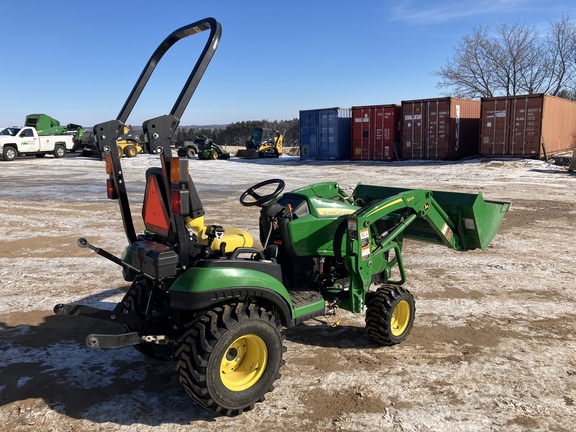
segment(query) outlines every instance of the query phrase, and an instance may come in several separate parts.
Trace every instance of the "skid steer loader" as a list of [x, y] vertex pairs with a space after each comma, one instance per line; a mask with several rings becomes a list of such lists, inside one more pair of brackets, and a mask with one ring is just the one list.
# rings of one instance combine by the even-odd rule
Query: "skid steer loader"
[[277, 158], [283, 155], [283, 135], [276, 131], [275, 133], [272, 129], [257, 127], [252, 129], [251, 138], [245, 143], [246, 149], [237, 150], [235, 157], [248, 159], [265, 158]]
[[[476, 195], [358, 184], [351, 197], [335, 182], [322, 182], [285, 193], [282, 179], [270, 179], [250, 187], [240, 197], [240, 205], [260, 207], [259, 223], [261, 248], [255, 248], [252, 236], [244, 230], [208, 224], [185, 158], [172, 157], [170, 150], [180, 119], [219, 42], [222, 27], [210, 17], [177, 30], [167, 37], [153, 54], [116, 119], [95, 125], [94, 132], [99, 148], [105, 153], [108, 197], [118, 201], [128, 243], [121, 258], [80, 238], [77, 243], [120, 265], [124, 279], [132, 283], [124, 297], [112, 311], [76, 304], [59, 304], [54, 307], [55, 314], [84, 316], [118, 323], [118, 334], [91, 334], [85, 339], [89, 347], [112, 348], [132, 346], [151, 358], [173, 360], [184, 390], [200, 405], [218, 414], [236, 415], [250, 409], [270, 392], [284, 362], [284, 330], [314, 317], [332, 314], [340, 308], [356, 313], [366, 312], [367, 335], [383, 346], [404, 342], [412, 329], [416, 308], [413, 296], [404, 286], [406, 275], [401, 254], [405, 237], [439, 244], [458, 251], [486, 248], [497, 232], [510, 203], [485, 201], [480, 193]], [[159, 60], [172, 45], [183, 38], [209, 30], [208, 40], [171, 112], [144, 122], [144, 152], [161, 146], [160, 167], [148, 167], [142, 214], [145, 230], [136, 234], [116, 141], [129, 114]]]

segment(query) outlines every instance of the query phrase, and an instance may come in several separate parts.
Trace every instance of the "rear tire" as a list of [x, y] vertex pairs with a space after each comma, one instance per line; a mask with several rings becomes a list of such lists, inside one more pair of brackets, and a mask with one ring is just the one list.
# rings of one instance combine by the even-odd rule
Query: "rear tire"
[[195, 157], [197, 152], [196, 151], [194, 148], [190, 147], [188, 147], [185, 153], [187, 158], [193, 158]]
[[138, 149], [133, 145], [129, 145], [124, 148], [124, 155], [129, 158], [131, 158], [137, 156], [138, 152]]
[[176, 354], [179, 379], [188, 394], [202, 406], [216, 413], [233, 416], [253, 408], [255, 403], [263, 401], [266, 394], [273, 389], [273, 383], [280, 377], [279, 370], [284, 363], [283, 354], [285, 350], [279, 322], [265, 309], [254, 304], [240, 302], [236, 304], [223, 305], [207, 312], [192, 323], [189, 329], [183, 336]]
[[53, 154], [55, 158], [62, 158], [64, 157], [66, 153], [66, 149], [64, 146], [60, 145], [56, 145], [54, 149]]
[[366, 328], [369, 336], [375, 341], [380, 344], [388, 346], [398, 344], [405, 340], [412, 328], [416, 311], [414, 299], [411, 293], [407, 290], [400, 286], [392, 285], [386, 285], [373, 292], [367, 294], [366, 299], [367, 310], [366, 311]]

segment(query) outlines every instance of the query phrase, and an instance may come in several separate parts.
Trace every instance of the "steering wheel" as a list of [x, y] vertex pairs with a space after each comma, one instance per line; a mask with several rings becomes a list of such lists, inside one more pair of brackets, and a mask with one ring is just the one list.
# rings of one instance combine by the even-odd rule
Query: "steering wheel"
[[[241, 194], [240, 199], [240, 204], [244, 206], [263, 206], [267, 203], [274, 200], [284, 189], [285, 185], [284, 181], [280, 179], [271, 179], [259, 183], [251, 187]], [[276, 185], [276, 189], [273, 192], [266, 195], [261, 195], [256, 192], [259, 189], [263, 187], [272, 184]], [[252, 197], [255, 201], [247, 201], [246, 199], [248, 196]]]

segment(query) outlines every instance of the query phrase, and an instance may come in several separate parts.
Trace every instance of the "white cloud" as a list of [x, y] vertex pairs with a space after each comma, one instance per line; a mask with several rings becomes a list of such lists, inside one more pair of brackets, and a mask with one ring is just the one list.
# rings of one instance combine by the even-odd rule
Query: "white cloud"
[[497, 13], [506, 13], [515, 11], [519, 11], [533, 3], [529, 0], [464, 0], [459, 2], [443, 1], [432, 3], [417, 1], [407, 1], [392, 8], [392, 19], [396, 21], [402, 21], [412, 25], [437, 24], [455, 21], [464, 18]]

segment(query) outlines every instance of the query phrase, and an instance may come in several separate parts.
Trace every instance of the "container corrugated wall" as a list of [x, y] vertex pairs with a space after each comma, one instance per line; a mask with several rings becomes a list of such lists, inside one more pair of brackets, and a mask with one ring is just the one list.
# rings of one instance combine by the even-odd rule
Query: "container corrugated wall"
[[482, 112], [480, 156], [489, 157], [512, 157], [539, 158], [570, 150], [576, 146], [576, 102], [544, 94], [534, 94], [529, 95], [482, 98]]
[[380, 161], [391, 161], [395, 159], [394, 147], [400, 145], [401, 106], [396, 104], [382, 105], [356, 106], [352, 107], [352, 159], [357, 160]]
[[481, 101], [458, 98], [446, 97], [418, 100], [402, 101], [402, 150], [404, 159], [440, 159], [451, 160], [478, 155], [480, 129]]
[[351, 110], [340, 108], [323, 108], [325, 109], [304, 110], [300, 111], [300, 158], [308, 160], [345, 160], [350, 158], [351, 126]]

